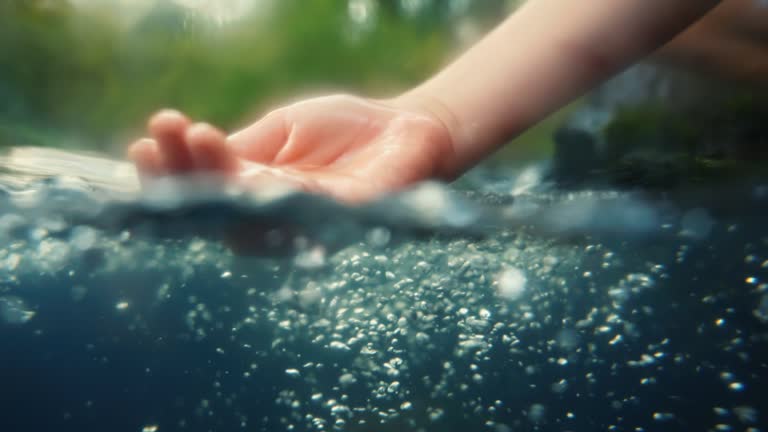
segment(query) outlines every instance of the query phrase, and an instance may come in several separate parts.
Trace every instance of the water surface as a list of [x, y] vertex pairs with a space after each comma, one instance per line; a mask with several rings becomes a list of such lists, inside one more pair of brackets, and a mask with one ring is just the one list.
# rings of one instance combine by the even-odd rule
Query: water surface
[[0, 375], [3, 398], [2, 431], [426, 431], [765, 430], [768, 323], [768, 233], [763, 222], [767, 194], [759, 182], [666, 192], [599, 189], [560, 191], [542, 181], [541, 169], [479, 168], [451, 187], [428, 184], [362, 208], [348, 208], [318, 197], [269, 193], [252, 194], [209, 183], [165, 183], [141, 193], [131, 168], [122, 163], [34, 149], [18, 149], [4, 158], [0, 187]]

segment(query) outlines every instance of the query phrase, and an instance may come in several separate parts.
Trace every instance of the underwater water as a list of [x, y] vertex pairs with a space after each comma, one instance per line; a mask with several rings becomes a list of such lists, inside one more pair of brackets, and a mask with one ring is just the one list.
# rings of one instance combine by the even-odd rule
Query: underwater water
[[758, 181], [671, 192], [600, 190], [561, 191], [543, 181], [540, 166], [518, 169], [481, 167], [450, 187], [430, 183], [363, 208], [347, 208], [317, 197], [276, 193], [249, 194], [213, 183], [160, 183], [140, 194], [132, 170], [122, 163], [50, 150], [16, 149], [0, 160], [0, 431], [9, 431], [553, 431], [762, 431], [768, 423], [768, 229], [763, 216], [768, 206], [768, 185]]

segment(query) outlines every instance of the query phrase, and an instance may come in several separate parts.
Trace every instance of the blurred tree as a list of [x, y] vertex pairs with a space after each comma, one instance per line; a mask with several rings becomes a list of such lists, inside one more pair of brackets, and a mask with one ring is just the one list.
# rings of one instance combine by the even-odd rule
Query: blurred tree
[[125, 27], [114, 10], [78, 0], [77, 7], [67, 0], [0, 1], [0, 144], [70, 145], [101, 148], [123, 140], [140, 129], [147, 114], [162, 106], [174, 106], [228, 128], [243, 121], [243, 116], [286, 97], [321, 89], [390, 93], [418, 81], [437, 68], [452, 45], [453, 24], [447, 20], [449, 13], [431, 13], [443, 9], [440, 2], [425, 1], [422, 13], [412, 16], [404, 12], [405, 1], [365, 0], [377, 5], [365, 23], [353, 16], [351, 3], [334, 0], [285, 0], [275, 3], [267, 17], [260, 9], [231, 22], [219, 23], [171, 1], [158, 0], [143, 17]]

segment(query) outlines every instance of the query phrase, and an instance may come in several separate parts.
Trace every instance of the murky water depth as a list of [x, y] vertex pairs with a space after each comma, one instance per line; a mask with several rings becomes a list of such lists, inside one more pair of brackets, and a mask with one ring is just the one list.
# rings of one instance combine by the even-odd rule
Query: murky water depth
[[[557, 193], [543, 187], [526, 188], [507, 172], [478, 171], [465, 180], [461, 199], [433, 185], [369, 210], [348, 210], [315, 200], [262, 201], [239, 207], [235, 196], [201, 206], [183, 201], [160, 207], [132, 196], [116, 206], [105, 204], [93, 182], [31, 179], [19, 174], [5, 176], [0, 223], [0, 370], [3, 431], [519, 431], [666, 431], [677, 430], [754, 431], [766, 430], [768, 370], [768, 233], [762, 221], [762, 189], [751, 188], [738, 210], [724, 212], [700, 203], [694, 209], [672, 199], [652, 200], [614, 191]], [[235, 255], [226, 245], [250, 232], [259, 232], [250, 248], [260, 256]], [[224, 232], [228, 242], [209, 237]]]

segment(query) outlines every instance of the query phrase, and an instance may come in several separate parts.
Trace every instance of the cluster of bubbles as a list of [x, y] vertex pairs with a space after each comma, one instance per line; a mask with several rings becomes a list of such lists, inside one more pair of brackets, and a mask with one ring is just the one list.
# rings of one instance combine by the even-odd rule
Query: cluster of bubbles
[[[715, 218], [703, 209], [680, 212], [672, 224], [648, 207], [614, 193], [581, 192], [557, 196], [525, 189], [528, 196], [516, 195], [511, 206], [499, 190], [519, 184], [512, 179], [493, 184], [487, 177], [479, 201], [502, 205], [518, 224], [497, 226], [483, 235], [449, 235], [415, 232], [403, 242], [395, 226], [368, 224], [360, 237], [336, 250], [297, 234], [288, 227], [276, 227], [266, 236], [290, 239], [292, 251], [282, 257], [268, 248], [255, 257], [235, 255], [222, 241], [193, 236], [165, 239], [144, 235], [131, 228], [110, 230], [67, 220], [68, 212], [29, 212], [43, 201], [67, 209], [95, 205], [85, 197], [96, 193], [61, 182], [38, 183], [35, 190], [26, 190], [25, 181], [4, 190], [0, 207], [0, 324], [6, 332], [31, 328], [38, 337], [50, 331], [53, 297], [76, 313], [112, 316], [112, 325], [81, 345], [93, 353], [111, 343], [154, 346], [191, 343], [209, 358], [198, 370], [207, 387], [202, 397], [177, 415], [175, 422], [148, 422], [142, 430], [153, 431], [230, 420], [243, 430], [334, 431], [361, 430], [571, 430], [626, 430], [679, 429], [695, 423], [700, 430], [763, 430], [765, 402], [759, 397], [768, 377], [764, 371], [768, 316], [768, 237], [759, 227]], [[401, 199], [420, 219], [448, 221], [462, 227], [475, 221], [443, 188], [430, 184]], [[643, 236], [615, 236], [623, 228]], [[521, 217], [515, 206], [526, 207], [532, 216]], [[558, 235], [542, 235], [542, 227], [553, 228]], [[607, 207], [599, 203], [607, 196], [617, 198]], [[320, 207], [301, 211], [322, 215]], [[555, 221], [557, 213], [568, 215], [567, 220]], [[179, 368], [192, 359], [178, 358]]]
[[[674, 376], [688, 374], [693, 382], [708, 382], [723, 393], [712, 410], [711, 430], [757, 430], [762, 417], [756, 400], [741, 395], [765, 380], [755, 363], [766, 339], [764, 326], [751, 331], [744, 321], [768, 322], [768, 285], [762, 281], [768, 268], [768, 252], [763, 243], [739, 243], [744, 257], [741, 286], [725, 289], [718, 283], [678, 277], [689, 286], [675, 286], [670, 280], [691, 267], [726, 259], [683, 234], [663, 246], [581, 239], [568, 241], [539, 237], [524, 227], [501, 229], [486, 238], [432, 238], [393, 244], [387, 227], [371, 227], [365, 238], [334, 253], [306, 241], [295, 255], [279, 258], [250, 258], [233, 255], [219, 243], [198, 239], [165, 241], [135, 237], [128, 231], [112, 235], [87, 226], [70, 227], [51, 214], [49, 219], [33, 221], [8, 213], [0, 217], [0, 236], [5, 247], [0, 250], [0, 320], [8, 326], [33, 326], [40, 311], [27, 298], [26, 281], [45, 274], [74, 281], [69, 293], [74, 306], [96, 295], [111, 297], [115, 316], [121, 316], [132, 333], [152, 334], [156, 315], [169, 303], [180, 305], [179, 315], [164, 318], [183, 321], [182, 338], [209, 347], [213, 356], [242, 359], [238, 368], [209, 370], [210, 392], [180, 425], [211, 417], [234, 416], [247, 430], [377, 430], [388, 425], [416, 430], [450, 430], [450, 425], [495, 431], [556, 428], [564, 430], [591, 424], [610, 430], [644, 430], [656, 424], [681, 425], [692, 420], [684, 405], [670, 402], [657, 394], [694, 399], [695, 388], [669, 389]], [[246, 388], [266, 379], [276, 382], [270, 410], [248, 404]], [[592, 424], [587, 419], [594, 416], [584, 399], [606, 411]], [[691, 310], [677, 324], [667, 316]], [[142, 286], [119, 283], [127, 275]], [[220, 377], [239, 377], [234, 384]]]

